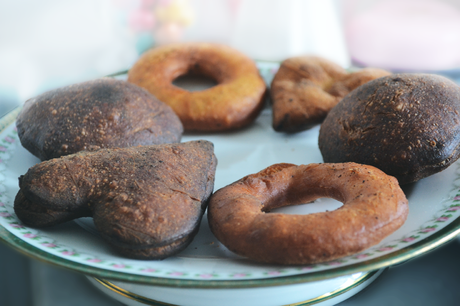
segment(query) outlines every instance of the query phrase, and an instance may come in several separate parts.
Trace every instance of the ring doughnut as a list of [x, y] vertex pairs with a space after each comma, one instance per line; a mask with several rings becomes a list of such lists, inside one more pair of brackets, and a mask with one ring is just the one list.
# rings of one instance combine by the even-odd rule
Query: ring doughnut
[[[224, 45], [205, 43], [180, 43], [156, 47], [147, 52], [133, 65], [128, 74], [128, 81], [146, 89], [160, 100], [172, 107], [182, 122], [186, 131], [202, 131], [213, 132], [237, 129], [247, 125], [253, 121], [260, 112], [263, 106], [266, 87], [264, 80], [262, 79], [254, 62], [242, 53]], [[172, 82], [178, 77], [187, 74], [208, 76], [216, 81], [217, 85], [201, 91], [189, 91], [175, 86]]]
[[275, 131], [292, 133], [308, 129], [316, 124], [321, 123], [331, 109], [345, 96], [354, 89], [367, 82], [391, 74], [385, 70], [374, 68], [365, 68], [355, 72], [349, 73], [339, 65], [320, 57], [312, 56], [301, 56], [289, 58], [283, 61], [271, 84], [270, 92], [273, 103], [273, 127]]
[[[211, 230], [219, 241], [232, 251], [256, 261], [275, 264], [310, 264], [328, 261], [359, 252], [376, 244], [400, 227], [406, 220], [408, 213], [408, 202], [396, 179], [386, 174], [375, 167], [353, 163], [341, 164], [314, 164], [297, 166], [292, 164], [275, 164], [255, 174], [249, 175], [217, 191], [211, 198], [208, 208], [208, 220]], [[310, 202], [322, 197], [333, 198], [342, 202], [343, 206], [336, 210], [304, 215], [291, 215], [279, 213], [266, 213], [274, 208]]]

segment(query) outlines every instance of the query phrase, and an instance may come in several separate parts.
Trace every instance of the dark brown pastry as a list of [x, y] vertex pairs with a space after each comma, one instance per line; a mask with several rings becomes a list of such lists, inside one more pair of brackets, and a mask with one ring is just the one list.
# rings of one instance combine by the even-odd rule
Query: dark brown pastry
[[[341, 164], [314, 164], [297, 166], [292, 164], [275, 164], [255, 174], [249, 175], [217, 191], [211, 198], [208, 209], [208, 220], [211, 230], [220, 241], [233, 252], [257, 261], [275, 264], [313, 264], [332, 260], [359, 252], [378, 243], [385, 237], [392, 233], [404, 223], [408, 214], [408, 202], [396, 179], [371, 166], [348, 163]], [[343, 206], [336, 210], [304, 215], [292, 215], [270, 212], [274, 208], [311, 202], [322, 197], [329, 197], [343, 202]]]
[[180, 142], [183, 130], [182, 124], [170, 107], [160, 101], [143, 89], [126, 82], [109, 78], [102, 78], [53, 90], [26, 101], [24, 107], [18, 116], [16, 123], [19, 137], [23, 146], [33, 154], [42, 160], [46, 160], [84, 150]]
[[[171, 44], [154, 48], [142, 55], [130, 70], [128, 76], [128, 81], [144, 88], [164, 102], [171, 106], [181, 120], [186, 131], [218, 132], [238, 129], [248, 125], [254, 121], [262, 109], [265, 101], [266, 85], [262, 78], [254, 61], [235, 49], [221, 44], [189, 42]], [[173, 81], [177, 78], [189, 74], [205, 75], [216, 81], [217, 85], [204, 90], [192, 92], [173, 85]]]
[[356, 72], [350, 73], [338, 65], [328, 60], [319, 57], [311, 56], [292, 57], [282, 62], [282, 63], [272, 82], [270, 90], [273, 103], [273, 127], [275, 131], [284, 132], [298, 132], [309, 128], [323, 121], [329, 111], [346, 95], [351, 91], [361, 85], [371, 80], [391, 74], [384, 70], [373, 68], [366, 68]]
[[362, 85], [343, 99], [328, 115], [320, 128], [319, 147], [325, 162], [345, 162], [349, 161], [376, 166], [388, 174], [396, 177], [401, 185], [413, 182], [443, 170], [459, 158], [460, 130], [460, 88], [453, 82], [441, 76], [426, 74], [397, 74], [378, 79]]
[[118, 251], [128, 257], [144, 259], [158, 259], [167, 257], [180, 251], [188, 245], [196, 234], [209, 197], [212, 193], [217, 161], [213, 151], [213, 144], [202, 140], [183, 143], [96, 150], [92, 152], [86, 151], [43, 162], [34, 166], [23, 176], [19, 180], [20, 189], [15, 200], [14, 209], [19, 219], [28, 226], [41, 227], [62, 223], [83, 216], [92, 216], [96, 227], [103, 238], [109, 242]]

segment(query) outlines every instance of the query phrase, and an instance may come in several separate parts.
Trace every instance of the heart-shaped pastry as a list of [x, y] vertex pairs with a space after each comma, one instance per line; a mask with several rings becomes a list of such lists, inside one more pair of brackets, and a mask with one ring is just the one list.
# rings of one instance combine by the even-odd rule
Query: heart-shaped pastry
[[85, 151], [40, 163], [30, 168], [27, 173], [19, 178], [20, 189], [15, 199], [14, 208], [19, 219], [28, 226], [37, 227], [51, 226], [84, 216], [92, 216], [96, 227], [102, 236], [122, 254], [129, 257], [144, 259], [161, 259], [181, 251], [190, 243], [197, 231], [209, 198], [213, 190], [215, 173], [217, 162], [211, 142], [201, 140], [183, 143], [108, 149], [89, 152]]
[[299, 132], [310, 128], [322, 122], [330, 110], [345, 96], [354, 89], [374, 79], [391, 74], [385, 70], [374, 68], [367, 68], [350, 73], [338, 65], [324, 58], [313, 56], [300, 56], [286, 59], [281, 65], [272, 82], [270, 91], [273, 103], [273, 127], [275, 131], [291, 133]]

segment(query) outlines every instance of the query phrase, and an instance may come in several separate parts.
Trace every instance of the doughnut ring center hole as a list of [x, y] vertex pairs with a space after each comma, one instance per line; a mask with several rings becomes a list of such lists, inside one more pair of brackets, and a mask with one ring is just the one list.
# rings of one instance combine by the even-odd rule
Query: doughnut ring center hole
[[200, 74], [186, 73], [187, 74], [181, 75], [173, 80], [172, 84], [178, 87], [191, 92], [196, 91], [200, 91], [208, 89], [217, 85], [218, 84], [216, 80], [208, 76]]
[[275, 208], [267, 213], [278, 213], [298, 215], [303, 215], [331, 211], [335, 210], [343, 206], [343, 203], [334, 199], [325, 197], [323, 198], [318, 198], [312, 202], [303, 204], [286, 206], [282, 207]]

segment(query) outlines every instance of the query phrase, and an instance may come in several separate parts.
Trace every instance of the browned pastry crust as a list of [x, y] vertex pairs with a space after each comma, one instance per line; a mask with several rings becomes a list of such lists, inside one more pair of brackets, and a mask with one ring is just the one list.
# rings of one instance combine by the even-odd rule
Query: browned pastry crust
[[183, 130], [182, 124], [170, 107], [161, 102], [143, 89], [127, 82], [108, 78], [103, 78], [69, 86], [47, 92], [27, 101], [18, 116], [16, 123], [20, 140], [24, 147], [42, 160], [46, 160], [74, 153], [83, 150], [180, 142]]
[[[361, 165], [353, 163], [343, 164], [314, 164], [297, 166], [292, 164], [275, 164], [258, 173], [247, 176], [217, 191], [211, 198], [208, 209], [208, 217], [210, 228], [219, 241], [232, 251], [240, 255], [248, 257], [256, 261], [275, 264], [310, 264], [328, 261], [356, 253], [376, 244], [400, 227], [406, 220], [408, 213], [408, 202], [396, 179], [371, 166]], [[311, 202], [320, 197], [329, 197], [343, 202], [343, 206], [336, 210], [306, 215], [290, 215], [278, 213], [265, 213], [274, 208]]]
[[202, 140], [176, 144], [168, 144], [112, 149], [103, 149], [91, 152], [85, 151], [40, 163], [34, 166], [23, 176], [19, 178], [20, 189], [15, 200], [14, 209], [19, 219], [27, 225], [34, 227], [43, 227], [61, 223], [83, 216], [92, 216], [96, 227], [103, 238], [109, 242], [117, 251], [129, 257], [144, 259], [158, 259], [167, 257], [184, 249], [191, 241], [198, 230], [200, 222], [213, 188], [217, 160], [213, 152], [213, 144]]
[[343, 99], [328, 115], [321, 127], [319, 137], [319, 147], [325, 162], [345, 162], [349, 161], [372, 165], [397, 178], [400, 184], [413, 182], [443, 170], [459, 158], [460, 132], [460, 88], [453, 82], [441, 76], [426, 74], [397, 74], [372, 81], [358, 88]]
[[366, 68], [356, 72], [349, 73], [337, 64], [319, 57], [308, 56], [290, 58], [282, 62], [282, 63], [272, 82], [270, 91], [273, 103], [273, 127], [276, 131], [285, 132], [298, 132], [310, 128], [314, 125], [320, 123], [325, 118], [327, 114], [341, 99], [351, 91], [361, 85], [371, 80], [391, 74], [388, 72], [380, 69], [372, 68]]
[[[145, 88], [159, 99], [171, 106], [181, 120], [186, 131], [204, 131], [213, 132], [237, 129], [250, 124], [260, 112], [263, 106], [266, 86], [254, 62], [242, 53], [227, 46], [208, 43], [180, 43], [155, 48], [145, 53], [134, 65], [130, 70], [128, 76], [128, 81]], [[191, 92], [178, 87], [172, 84], [175, 79], [185, 74], [195, 74], [207, 76], [215, 80], [217, 85], [205, 90]]]

